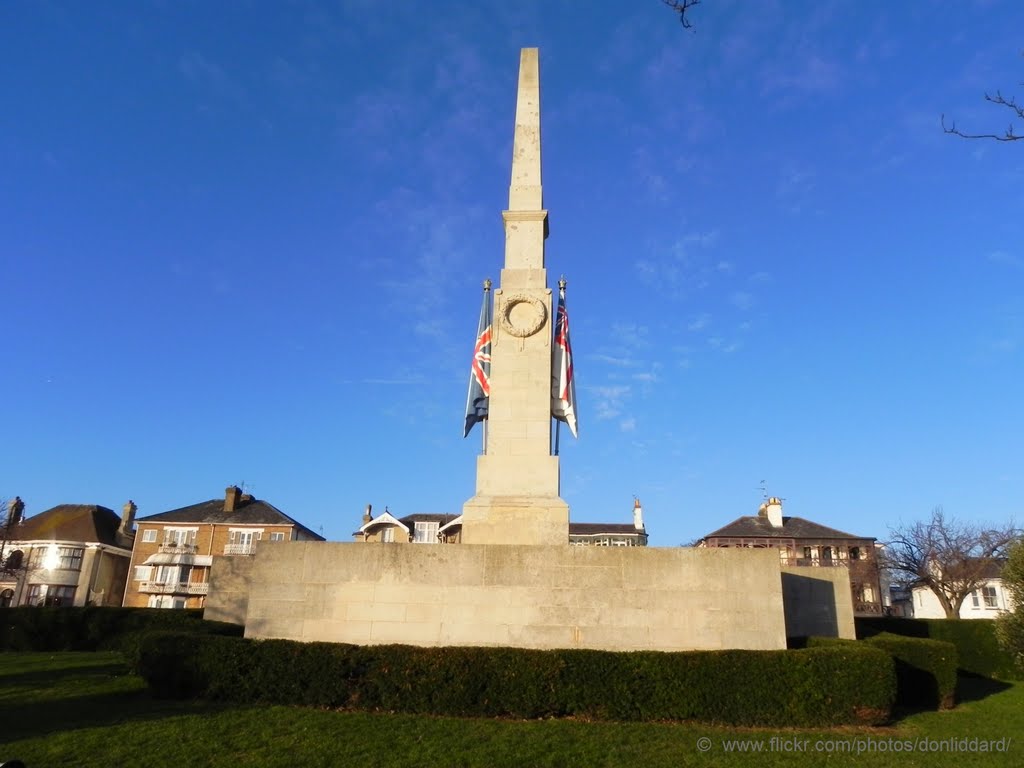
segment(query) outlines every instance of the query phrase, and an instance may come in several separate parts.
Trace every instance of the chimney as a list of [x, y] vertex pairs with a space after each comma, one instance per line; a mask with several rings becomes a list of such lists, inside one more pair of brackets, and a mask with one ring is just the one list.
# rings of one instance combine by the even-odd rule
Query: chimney
[[783, 528], [782, 507], [782, 503], [780, 499], [772, 496], [762, 508], [766, 517], [773, 528]]
[[134, 519], [137, 507], [131, 499], [123, 507], [120, 527], [119, 532], [123, 534], [130, 535], [132, 532], [134, 524]]
[[633, 520], [634, 526], [636, 530], [641, 531], [645, 530], [644, 525], [641, 503], [638, 497], [634, 497]]
[[17, 495], [14, 500], [8, 503], [8, 518], [7, 523], [8, 527], [17, 525], [21, 522], [25, 504]]
[[229, 513], [234, 512], [238, 506], [241, 494], [241, 490], [236, 486], [233, 485], [226, 488], [225, 497], [224, 512]]
[[365, 511], [362, 518], [362, 524], [364, 525], [368, 523], [372, 520], [372, 504], [367, 504]]

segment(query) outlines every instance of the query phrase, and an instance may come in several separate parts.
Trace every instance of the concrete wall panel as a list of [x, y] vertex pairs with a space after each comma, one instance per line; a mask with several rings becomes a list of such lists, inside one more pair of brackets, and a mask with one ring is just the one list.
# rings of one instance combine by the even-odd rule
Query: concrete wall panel
[[[290, 542], [258, 550], [251, 567], [246, 636], [370, 644], [407, 643], [418, 645], [503, 645], [533, 648], [578, 647], [617, 650], [681, 650], [730, 647], [768, 649], [785, 647], [782, 582], [777, 553], [768, 550], [619, 548], [512, 545], [404, 546], [351, 543]], [[211, 588], [211, 604], [239, 604], [216, 596]], [[215, 566], [215, 582], [222, 576]]]

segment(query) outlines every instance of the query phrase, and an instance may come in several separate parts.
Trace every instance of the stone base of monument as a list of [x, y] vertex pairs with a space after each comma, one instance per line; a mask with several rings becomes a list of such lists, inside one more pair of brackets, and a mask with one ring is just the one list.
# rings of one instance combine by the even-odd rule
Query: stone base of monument
[[531, 648], [587, 648], [611, 650], [778, 649], [786, 647], [781, 570], [777, 551], [765, 549], [616, 548], [524, 545], [443, 545], [289, 542], [259, 547], [253, 558], [215, 558], [205, 618], [245, 624], [246, 637], [372, 644], [398, 643], [425, 646], [501, 646]]
[[564, 545], [568, 540], [569, 507], [559, 496], [546, 498], [507, 496], [494, 497], [486, 496], [475, 496], [463, 506], [462, 544], [550, 545]]

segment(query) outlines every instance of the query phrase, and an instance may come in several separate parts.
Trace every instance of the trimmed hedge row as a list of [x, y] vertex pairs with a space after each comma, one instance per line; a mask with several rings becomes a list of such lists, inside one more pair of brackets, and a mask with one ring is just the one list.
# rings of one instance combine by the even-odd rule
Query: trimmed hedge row
[[952, 708], [955, 704], [957, 676], [957, 649], [952, 643], [883, 633], [861, 641], [834, 638], [812, 637], [807, 640], [807, 648], [830, 648], [868, 645], [888, 653], [895, 663], [897, 685], [896, 702], [901, 705], [930, 707], [935, 709]]
[[795, 651], [725, 651], [674, 653], [458, 647], [363, 646], [187, 635], [180, 633], [151, 633], [143, 641], [136, 667], [157, 696], [182, 698], [197, 697], [248, 704], [264, 703], [455, 716], [535, 718], [571, 716], [619, 721], [692, 720], [746, 726], [816, 726], [882, 723], [889, 718], [896, 691], [893, 661], [885, 651], [860, 645]]
[[244, 628], [231, 624], [203, 621], [201, 610], [176, 610], [141, 608], [91, 607], [24, 607], [0, 609], [0, 651], [72, 651], [125, 650], [138, 643], [142, 634], [156, 630], [241, 636]]
[[868, 638], [883, 633], [945, 641], [955, 645], [958, 653], [960, 672], [1005, 680], [1019, 680], [1024, 678], [1021, 670], [1015, 667], [1013, 657], [1000, 646], [996, 634], [995, 622], [986, 620], [878, 618], [857, 618], [855, 622], [857, 638]]

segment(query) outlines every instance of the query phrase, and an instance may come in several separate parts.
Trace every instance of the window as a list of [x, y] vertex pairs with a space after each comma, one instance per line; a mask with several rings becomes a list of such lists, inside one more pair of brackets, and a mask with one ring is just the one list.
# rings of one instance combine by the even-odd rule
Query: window
[[866, 585], [863, 587], [862, 596], [863, 602], [868, 603], [872, 603], [875, 601], [873, 589], [870, 585]]
[[860, 554], [860, 547], [849, 547], [849, 560], [857, 560], [861, 559]]
[[262, 529], [229, 529], [229, 541], [225, 548], [225, 555], [248, 555], [254, 552], [256, 542], [262, 539]]
[[832, 560], [832, 547], [822, 547], [822, 558], [823, 562], [827, 564], [831, 564]]
[[73, 606], [75, 588], [70, 586], [32, 584], [30, 587], [28, 601], [28, 605], [35, 606]]
[[61, 547], [58, 551], [58, 559], [56, 568], [63, 570], [81, 570], [82, 559], [84, 551], [84, 548]]
[[36, 547], [32, 549], [29, 561], [29, 569], [37, 569], [42, 568], [46, 556], [49, 551], [49, 547], [44, 546], [42, 547]]
[[155, 543], [157, 538], [157, 529], [144, 529], [142, 536], [142, 542], [147, 543]]
[[971, 592], [972, 607], [976, 609], [980, 607], [979, 597], [977, 590]]
[[168, 528], [164, 530], [164, 544], [176, 546], [195, 546], [196, 543], [197, 529], [182, 529]]
[[439, 524], [438, 522], [416, 522], [414, 532], [414, 543], [422, 543], [433, 544], [438, 542], [437, 535]]
[[803, 559], [807, 560], [811, 560], [814, 554], [812, 547], [806, 546], [803, 549]]
[[983, 596], [986, 609], [987, 608], [996, 608], [998, 607], [996, 586], [985, 586], [983, 589]]
[[135, 566], [135, 572], [134, 579], [138, 581], [147, 581], [151, 580], [152, 570], [152, 566]]
[[392, 543], [395, 541], [394, 536], [394, 527], [389, 526], [382, 529], [381, 534], [380, 541], [387, 543]]
[[270, 535], [270, 541], [275, 542], [280, 541], [284, 541], [286, 534], [283, 532], [272, 532]]
[[13, 590], [8, 588], [3, 590], [0, 594], [0, 607], [9, 607], [13, 600], [14, 594]]
[[24, 554], [22, 550], [16, 549], [9, 554], [4, 565], [5, 568], [10, 571], [16, 570], [21, 568], [24, 560]]

